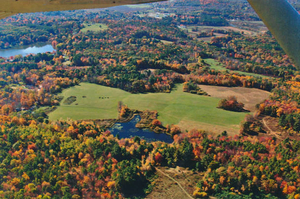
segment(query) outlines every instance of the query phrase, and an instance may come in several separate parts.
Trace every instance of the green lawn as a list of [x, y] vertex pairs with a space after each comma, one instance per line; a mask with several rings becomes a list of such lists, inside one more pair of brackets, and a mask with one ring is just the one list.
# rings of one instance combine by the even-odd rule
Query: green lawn
[[[182, 92], [182, 85], [180, 84], [170, 93], [159, 93], [137, 94], [132, 94], [119, 89], [111, 88], [94, 84], [86, 83], [79, 84], [81, 85], [66, 89], [62, 93], [63, 98], [62, 103], [68, 96], [76, 96], [78, 100], [70, 105], [67, 105], [61, 103], [57, 110], [49, 114], [49, 120], [65, 119], [69, 118], [77, 120], [78, 119], [102, 119], [117, 118], [118, 114], [117, 109], [118, 102], [121, 101], [129, 107], [129, 108], [141, 110], [157, 110], [159, 114], [158, 119], [162, 121], [164, 125], [169, 124], [177, 124], [185, 120], [185, 127], [190, 120], [194, 124], [201, 123], [201, 125], [206, 124], [232, 128], [237, 130], [241, 121], [242, 121], [246, 113], [231, 112], [216, 108], [219, 101], [219, 99], [205, 96], [201, 96]], [[102, 99], [102, 97], [106, 97], [106, 99]]]
[[95, 32], [102, 31], [108, 29], [108, 26], [104, 24], [100, 23], [85, 23], [83, 24], [85, 27], [81, 29], [81, 32], [86, 33], [87, 31], [91, 31]]

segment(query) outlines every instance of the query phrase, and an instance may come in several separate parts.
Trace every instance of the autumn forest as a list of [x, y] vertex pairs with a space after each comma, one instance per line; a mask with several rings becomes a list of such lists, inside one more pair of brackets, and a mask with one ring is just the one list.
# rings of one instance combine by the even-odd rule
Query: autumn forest
[[[20, 14], [0, 20], [0, 198], [73, 198], [174, 198], [174, 193], [183, 198], [300, 198], [300, 73], [269, 31], [260, 20], [246, 0], [209, 0], [191, 1], [176, 0], [167, 2], [89, 10]], [[54, 51], [3, 56], [3, 52], [40, 45], [51, 45]], [[155, 134], [165, 134], [172, 142], [157, 140], [151, 141], [135, 135], [136, 129], [150, 131]], [[125, 137], [120, 133], [114, 135], [111, 129], [131, 122], [139, 115], [135, 129], [127, 129], [131, 137]], [[300, 4], [296, 1], [289, 1], [300, 11]]]

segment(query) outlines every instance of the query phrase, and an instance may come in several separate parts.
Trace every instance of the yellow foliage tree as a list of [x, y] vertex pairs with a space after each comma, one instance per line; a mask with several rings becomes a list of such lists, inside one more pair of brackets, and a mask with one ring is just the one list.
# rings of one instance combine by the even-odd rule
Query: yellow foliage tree
[[28, 173], [23, 172], [23, 175], [22, 176], [25, 180], [26, 181], [30, 179], [30, 177], [26, 174]]
[[11, 182], [12, 185], [16, 186], [20, 183], [20, 179], [18, 178], [13, 178], [13, 180]]
[[115, 181], [110, 181], [107, 183], [107, 187], [110, 189], [115, 186]]

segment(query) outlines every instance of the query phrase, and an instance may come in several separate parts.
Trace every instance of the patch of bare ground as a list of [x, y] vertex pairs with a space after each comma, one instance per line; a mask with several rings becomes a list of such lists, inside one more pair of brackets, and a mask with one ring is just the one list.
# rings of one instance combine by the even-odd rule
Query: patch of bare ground
[[199, 129], [204, 130], [210, 133], [211, 135], [216, 136], [224, 131], [226, 131], [229, 136], [233, 136], [239, 134], [240, 130], [240, 126], [238, 125], [233, 125], [229, 127], [227, 126], [223, 126], [210, 124], [197, 122], [186, 120], [181, 120], [177, 125], [182, 129], [190, 130], [195, 129]]
[[[300, 140], [300, 137], [297, 135], [290, 133], [282, 128], [283, 127], [279, 126], [279, 118], [272, 117], [268, 116], [260, 116], [259, 119], [261, 120], [265, 130], [267, 131], [267, 135], [273, 137], [274, 137], [279, 140], [284, 140], [285, 138], [289, 138], [293, 140]], [[263, 135], [261, 136], [266, 136], [264, 135]]]
[[145, 198], [150, 199], [178, 199], [191, 199], [197, 183], [203, 176], [202, 174], [197, 172], [193, 172], [190, 170], [183, 168], [179, 167], [173, 168], [158, 167], [157, 172], [158, 178], [154, 181], [155, 185], [152, 192]]
[[243, 108], [252, 112], [256, 110], [256, 104], [260, 103], [264, 100], [268, 98], [269, 98], [270, 92], [261, 90], [259, 89], [252, 88], [236, 87], [228, 87], [216, 86], [204, 85], [200, 85], [200, 88], [209, 94], [210, 96], [218, 98], [225, 98], [230, 96], [234, 96], [237, 97], [238, 102], [242, 102], [245, 106]]
[[278, 121], [279, 123], [279, 118], [272, 117], [268, 116], [266, 116], [262, 118], [262, 121], [265, 126], [267, 129], [269, 133], [282, 133], [283, 131], [281, 127], [279, 126]]

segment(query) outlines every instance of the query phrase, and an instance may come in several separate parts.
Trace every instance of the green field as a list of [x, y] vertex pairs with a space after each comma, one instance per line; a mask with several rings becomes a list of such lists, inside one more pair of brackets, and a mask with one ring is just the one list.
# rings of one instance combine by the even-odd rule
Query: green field
[[108, 26], [104, 24], [100, 23], [84, 23], [83, 26], [84, 24], [84, 28], [81, 29], [81, 32], [86, 33], [87, 31], [91, 31], [95, 32], [102, 31], [108, 29]]
[[[118, 114], [117, 109], [118, 102], [121, 101], [129, 107], [129, 108], [141, 110], [157, 110], [159, 114], [158, 119], [162, 121], [164, 125], [169, 124], [179, 124], [187, 128], [189, 127], [188, 122], [191, 122], [196, 128], [208, 124], [214, 127], [219, 126], [227, 130], [232, 129], [238, 130], [240, 122], [242, 121], [246, 113], [231, 112], [216, 108], [219, 101], [219, 99], [205, 96], [201, 96], [182, 92], [182, 85], [180, 84], [170, 93], [131, 94], [122, 90], [88, 83], [82, 83], [79, 85], [65, 90], [61, 93], [64, 97], [63, 101], [70, 96], [76, 96], [78, 100], [70, 105], [61, 104], [55, 111], [49, 114], [49, 120], [65, 119], [70, 118], [75, 120], [82, 119], [102, 119], [117, 118]], [[107, 97], [104, 99], [101, 97]]]
[[223, 66], [223, 65], [217, 61], [213, 59], [203, 59], [205, 63], [209, 64], [211, 69], [220, 70], [218, 71], [223, 71], [228, 70], [224, 67]]
[[221, 71], [225, 71], [226, 70], [236, 73], [243, 75], [256, 77], [269, 78], [270, 78], [270, 77], [263, 75], [259, 74], [251, 73], [235, 70], [229, 70], [225, 68], [222, 64], [217, 61], [213, 59], [204, 59], [205, 62], [210, 65], [210, 68]]

